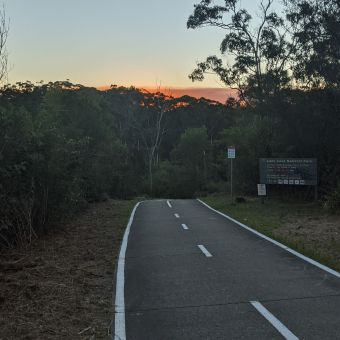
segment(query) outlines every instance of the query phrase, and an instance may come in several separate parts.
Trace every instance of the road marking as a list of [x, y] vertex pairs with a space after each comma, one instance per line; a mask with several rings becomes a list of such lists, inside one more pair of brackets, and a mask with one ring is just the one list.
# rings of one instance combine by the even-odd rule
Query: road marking
[[315, 266], [339, 278], [340, 278], [340, 273], [314, 260], [308, 257], [303, 255], [283, 244], [279, 242], [274, 240], [267, 236], [247, 226], [225, 214], [211, 207], [207, 204], [199, 199], [197, 199], [200, 203], [204, 205], [211, 210], [233, 222], [243, 228], [268, 241], [285, 250], [290, 253]]
[[188, 230], [189, 229], [187, 225], [186, 224], [182, 224], [183, 229]]
[[180, 218], [179, 214], [175, 213], [174, 215], [176, 218]]
[[168, 203], [169, 208], [172, 208], [172, 206], [169, 200], [167, 200], [167, 205]]
[[199, 249], [203, 252], [206, 257], [212, 257], [212, 254], [202, 245], [198, 245]]
[[282, 323], [258, 301], [250, 301], [250, 302], [256, 310], [274, 326], [277, 330], [285, 339], [292, 340], [298, 340], [299, 338], [297, 337]]
[[134, 218], [135, 213], [137, 208], [141, 202], [138, 202], [135, 206], [131, 214], [125, 231], [120, 250], [118, 262], [116, 282], [115, 308], [115, 339], [126, 340], [125, 315], [125, 301], [124, 297], [125, 273], [125, 256], [130, 229]]

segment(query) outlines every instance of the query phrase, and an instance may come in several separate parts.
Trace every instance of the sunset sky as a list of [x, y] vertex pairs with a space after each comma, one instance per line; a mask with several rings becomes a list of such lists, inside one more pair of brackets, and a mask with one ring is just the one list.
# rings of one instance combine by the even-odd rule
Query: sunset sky
[[[219, 53], [219, 45], [223, 37], [223, 31], [211, 28], [187, 30], [186, 25], [187, 20], [198, 0], [64, 0], [4, 0], [7, 15], [10, 19], [10, 31], [8, 43], [9, 59], [10, 63], [9, 82], [14, 83], [18, 81], [50, 81], [70, 79], [72, 83], [79, 83], [90, 86], [103, 86], [113, 84], [125, 86], [154, 87], [161, 84], [162, 87], [182, 90], [189, 87], [218, 88], [220, 92], [223, 86], [216, 77], [210, 76], [203, 82], [192, 83], [188, 78], [188, 74], [193, 70], [197, 61], [203, 60], [209, 55]], [[243, 0], [242, 5], [248, 9], [256, 9], [259, 2], [252, 0]]]

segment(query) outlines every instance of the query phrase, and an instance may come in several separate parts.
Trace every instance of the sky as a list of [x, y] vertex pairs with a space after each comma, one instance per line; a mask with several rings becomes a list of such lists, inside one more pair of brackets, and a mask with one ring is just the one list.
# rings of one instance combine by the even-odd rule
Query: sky
[[[10, 22], [10, 30], [7, 48], [9, 53], [9, 82], [14, 83], [18, 81], [52, 81], [69, 79], [74, 83], [80, 83], [87, 86], [107, 86], [114, 84], [121, 86], [151, 87], [180, 88], [225, 88], [216, 77], [210, 76], [203, 82], [193, 82], [187, 77], [195, 67], [197, 61], [203, 61], [209, 55], [219, 54], [219, 46], [225, 33], [221, 30], [216, 28], [207, 28], [192, 30], [186, 29], [186, 22], [198, 0], [3, 0]], [[259, 2], [252, 0], [242, 0], [242, 6], [255, 9]]]

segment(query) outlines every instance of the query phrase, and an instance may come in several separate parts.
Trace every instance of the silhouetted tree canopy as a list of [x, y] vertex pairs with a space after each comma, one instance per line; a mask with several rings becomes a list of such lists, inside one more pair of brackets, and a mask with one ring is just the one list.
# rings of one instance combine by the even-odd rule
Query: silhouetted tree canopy
[[[225, 30], [225, 36], [220, 45], [221, 56], [211, 56], [199, 63], [189, 78], [202, 81], [207, 73], [214, 73], [228, 86], [239, 90], [239, 98], [229, 98], [225, 105], [203, 98], [197, 99], [186, 96], [177, 99], [159, 92], [152, 93], [132, 87], [112, 86], [104, 92], [67, 81], [34, 84], [26, 82], [3, 86], [0, 93], [0, 244], [8, 246], [14, 242], [27, 242], [48, 228], [52, 222], [77, 211], [90, 202], [113, 197], [127, 198], [142, 195], [157, 197], [188, 197], [226, 191], [228, 180], [227, 145], [236, 145], [237, 157], [234, 163], [236, 190], [249, 194], [254, 193], [258, 179], [258, 159], [262, 157], [317, 158], [320, 194], [326, 205], [335, 208], [340, 206], [340, 103], [339, 0], [286, 0], [282, 13], [278, 14], [273, 9], [273, 0], [259, 1], [259, 18], [241, 6], [241, 1], [233, 0], [216, 1], [202, 0], [196, 6], [186, 25], [191, 29], [212, 26]], [[308, 189], [302, 188], [301, 192], [307, 197], [312, 196]]]

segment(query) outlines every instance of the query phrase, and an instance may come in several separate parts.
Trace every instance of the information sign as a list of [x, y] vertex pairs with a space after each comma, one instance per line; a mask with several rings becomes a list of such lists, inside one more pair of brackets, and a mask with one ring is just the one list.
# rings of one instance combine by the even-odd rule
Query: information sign
[[228, 159], [235, 159], [235, 153], [236, 155], [235, 148], [236, 147], [231, 146], [229, 147], [228, 148]]
[[317, 160], [312, 158], [308, 159], [303, 159], [293, 158], [289, 159], [267, 158], [260, 158], [260, 182], [263, 184], [293, 185], [310, 185], [317, 186]]
[[266, 184], [257, 184], [258, 194], [258, 196], [266, 196]]

